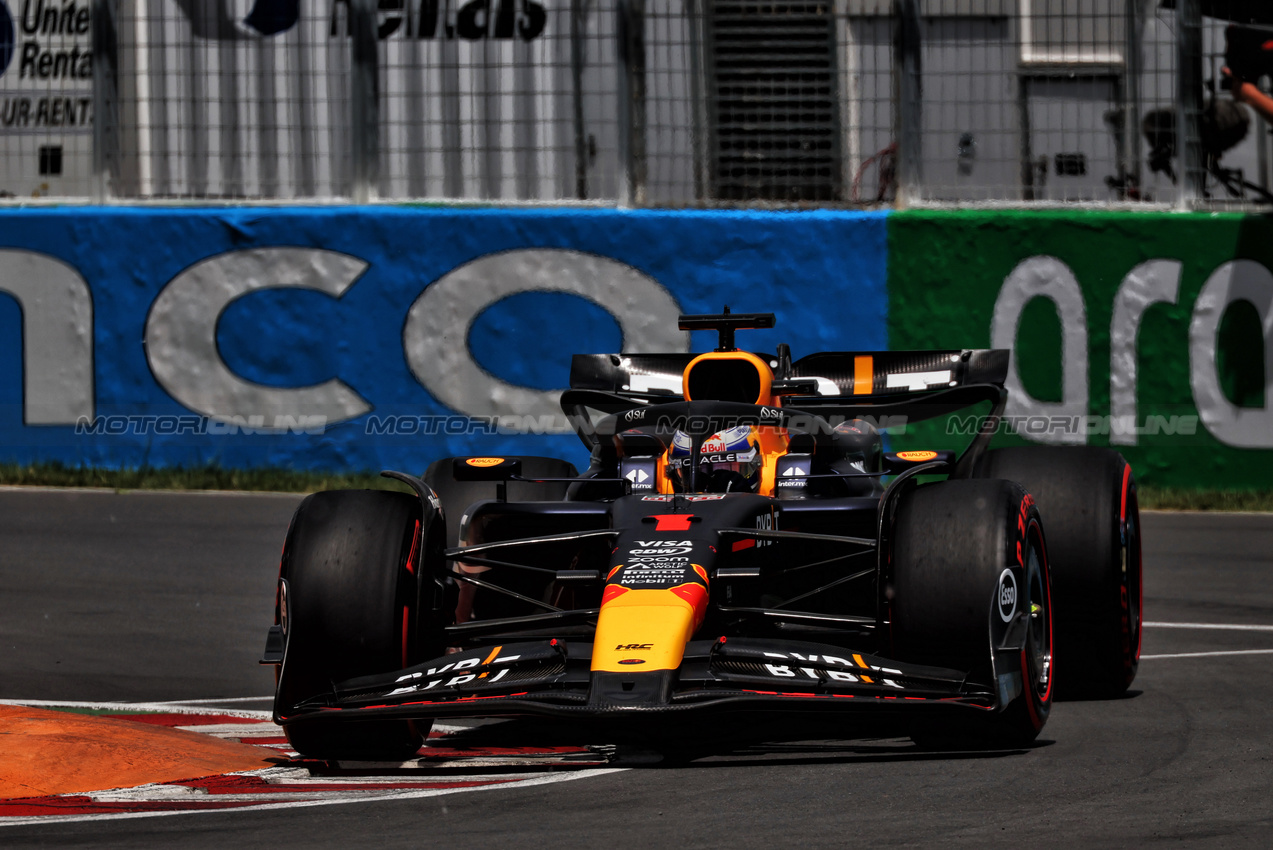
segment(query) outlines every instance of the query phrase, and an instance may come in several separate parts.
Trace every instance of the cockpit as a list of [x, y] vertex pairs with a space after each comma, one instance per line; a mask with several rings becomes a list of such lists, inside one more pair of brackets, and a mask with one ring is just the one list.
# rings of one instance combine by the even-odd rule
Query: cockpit
[[[880, 462], [880, 434], [868, 424], [857, 420], [833, 431], [825, 422], [816, 423], [830, 432], [821, 439], [781, 421], [782, 396], [811, 388], [776, 378], [773, 364], [782, 364], [786, 346], [777, 358], [768, 358], [733, 347], [734, 329], [772, 326], [769, 314], [728, 314], [683, 318], [682, 329], [717, 329], [721, 342], [716, 350], [693, 357], [683, 368], [678, 393], [692, 410], [713, 411], [713, 415], [659, 415], [616, 433], [612, 439], [621, 476], [635, 494], [717, 494], [748, 493], [796, 499], [820, 489], [857, 490], [842, 474], [876, 472]], [[831, 480], [818, 480], [816, 474], [835, 472]], [[873, 479], [859, 482], [868, 489], [876, 486]]]

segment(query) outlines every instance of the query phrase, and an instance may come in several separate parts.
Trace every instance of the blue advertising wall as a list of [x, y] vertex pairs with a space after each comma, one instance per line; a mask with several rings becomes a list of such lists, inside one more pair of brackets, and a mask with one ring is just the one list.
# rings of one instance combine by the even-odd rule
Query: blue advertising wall
[[0, 462], [49, 461], [107, 467], [202, 465], [336, 470], [421, 469], [437, 456], [478, 452], [553, 454], [584, 464], [583, 445], [571, 434], [551, 433], [551, 391], [566, 387], [571, 353], [711, 349], [713, 337], [676, 331], [677, 312], [772, 311], [780, 317], [777, 330], [747, 333], [745, 347], [766, 352], [786, 340], [797, 357], [818, 350], [887, 348], [886, 215], [835, 211], [790, 213], [319, 207], [315, 208], [182, 209], [79, 208], [0, 211]]

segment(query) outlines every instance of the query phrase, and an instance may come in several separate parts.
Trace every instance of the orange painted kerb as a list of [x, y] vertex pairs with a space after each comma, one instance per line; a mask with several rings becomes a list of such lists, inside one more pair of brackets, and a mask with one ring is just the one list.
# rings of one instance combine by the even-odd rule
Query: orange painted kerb
[[218, 739], [207, 735], [102, 716], [93, 716], [0, 704], [0, 799], [96, 791], [181, 780], [270, 767], [278, 763], [278, 755], [259, 747]]

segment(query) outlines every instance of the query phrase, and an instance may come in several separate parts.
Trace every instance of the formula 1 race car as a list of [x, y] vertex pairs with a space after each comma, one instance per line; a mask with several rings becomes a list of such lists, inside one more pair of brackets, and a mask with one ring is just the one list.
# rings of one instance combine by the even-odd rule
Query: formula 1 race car
[[[274, 715], [297, 752], [315, 758], [401, 759], [416, 751], [434, 718], [542, 715], [610, 721], [676, 720], [721, 711], [905, 712], [908, 733], [921, 745], [1021, 746], [1034, 739], [1048, 718], [1054, 693], [1113, 697], [1135, 677], [1140, 650], [1141, 546], [1135, 484], [1123, 457], [1106, 449], [1036, 447], [987, 450], [1006, 400], [1007, 350], [826, 352], [793, 361], [785, 343], [772, 357], [736, 349], [735, 330], [774, 327], [773, 314], [722, 315], [680, 317], [680, 328], [718, 331], [720, 347], [706, 354], [576, 355], [561, 404], [592, 456], [582, 475], [568, 462], [538, 457], [461, 457], [436, 460], [422, 477], [386, 471], [415, 492], [331, 491], [306, 497], [292, 520], [282, 555], [275, 616], [262, 663], [278, 665]], [[880, 427], [943, 416], [983, 403], [990, 413], [965, 451], [885, 451]]]

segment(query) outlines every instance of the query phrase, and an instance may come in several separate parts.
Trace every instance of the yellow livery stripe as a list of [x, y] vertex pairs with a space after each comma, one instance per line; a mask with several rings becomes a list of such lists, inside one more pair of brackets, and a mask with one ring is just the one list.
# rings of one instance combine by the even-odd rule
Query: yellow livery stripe
[[636, 673], [679, 668], [685, 647], [697, 626], [695, 606], [672, 590], [637, 589], [628, 591], [606, 601], [603, 605], [598, 620], [591, 664], [592, 671]]

